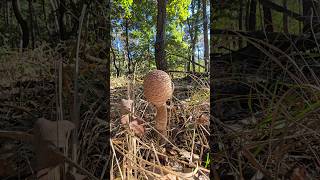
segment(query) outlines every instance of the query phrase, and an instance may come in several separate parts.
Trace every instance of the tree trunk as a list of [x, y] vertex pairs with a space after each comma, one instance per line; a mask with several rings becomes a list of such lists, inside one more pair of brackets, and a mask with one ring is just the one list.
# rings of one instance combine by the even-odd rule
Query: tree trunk
[[255, 31], [256, 29], [256, 11], [257, 1], [255, 0], [251, 0], [250, 5], [249, 21], [248, 24], [248, 31]]
[[[239, 12], [238, 23], [238, 27], [240, 31], [243, 30], [243, 0], [240, 0], [239, 7]], [[243, 47], [242, 42], [243, 42], [241, 37], [239, 37], [239, 42], [238, 40], [239, 46], [238, 44], [239, 48], [242, 48]]]
[[265, 31], [269, 32], [273, 32], [272, 16], [270, 8], [269, 8], [265, 6], [263, 6], [263, 15], [264, 25]]
[[[197, 31], [196, 26], [195, 28], [196, 22], [194, 21], [190, 24], [192, 24], [189, 30], [189, 31], [193, 33], [190, 33], [191, 43], [191, 58], [192, 68], [192, 72], [195, 72], [195, 48], [196, 38], [197, 34], [196, 36]], [[192, 16], [196, 15], [195, 14], [194, 12], [195, 6], [195, 4], [194, 4], [191, 6], [192, 10]]]
[[60, 0], [59, 7], [59, 14], [58, 19], [59, 27], [60, 39], [62, 40], [66, 40], [66, 32], [64, 22], [64, 15], [66, 11], [66, 5], [65, 0]]
[[[288, 17], [284, 12], [283, 15], [283, 29], [284, 33], [289, 34], [288, 23]], [[283, 0], [283, 6], [286, 10], [287, 8], [287, 0]]]
[[[191, 23], [189, 18], [188, 20], [189, 27], [189, 31], [191, 42], [191, 58], [192, 68], [192, 72], [195, 72], [195, 53], [196, 47], [195, 47], [197, 40], [198, 32], [198, 28], [197, 24], [199, 17], [199, 13], [198, 13], [200, 9], [200, 1], [201, 0], [194, 0], [191, 5], [191, 12], [192, 16], [196, 16], [196, 19], [192, 21]], [[197, 15], [195, 12], [195, 3], [196, 1], [199, 3], [197, 5]], [[188, 69], [186, 70], [190, 70], [190, 65], [188, 65]]]
[[125, 36], [126, 42], [127, 57], [128, 59], [128, 74], [131, 74], [132, 73], [131, 68], [132, 62], [130, 54], [129, 41], [129, 29], [128, 20], [126, 17], [125, 24], [125, 30], [126, 36], [125, 34], [126, 38]]
[[208, 19], [206, 11], [206, 5], [207, 7], [206, 1], [208, 0], [202, 0], [203, 19], [203, 24], [204, 40], [204, 59], [205, 67], [205, 71], [208, 72], [209, 66], [208, 68], [209, 56], [209, 50], [208, 33]]
[[20, 26], [22, 31], [22, 46], [23, 48], [27, 48], [29, 43], [29, 30], [27, 21], [23, 19], [22, 15], [21, 14], [20, 10], [18, 6], [18, 0], [12, 0], [12, 5], [14, 13], [18, 23], [19, 23]]
[[250, 9], [250, 0], [245, 0], [247, 1], [246, 4], [246, 8], [245, 23], [245, 27], [248, 32], [249, 27], [249, 23]]
[[32, 49], [36, 48], [35, 47], [35, 39], [34, 26], [33, 13], [33, 9], [32, 0], [28, 0], [29, 9], [29, 13], [30, 27], [31, 39]]
[[[305, 17], [310, 16], [311, 12], [312, 4], [312, 0], [302, 0], [303, 10], [303, 16]], [[303, 31], [304, 33], [310, 30], [310, 25], [309, 20], [304, 20], [303, 23]]]
[[157, 19], [157, 29], [155, 47], [155, 57], [156, 65], [157, 69], [165, 71], [167, 70], [167, 64], [165, 50], [165, 33], [166, 13], [166, 6], [167, 0], [157, 0], [158, 3], [157, 8], [158, 6]]
[[10, 23], [9, 19], [10, 15], [10, 10], [8, 0], [6, 0], [5, 6], [4, 10], [5, 8], [5, 23], [6, 27], [9, 27], [9, 21]]
[[120, 76], [119, 71], [119, 69], [116, 64], [116, 55], [112, 47], [111, 46], [111, 50], [113, 55], [113, 64], [115, 68], [116, 72], [116, 77], [119, 77]]

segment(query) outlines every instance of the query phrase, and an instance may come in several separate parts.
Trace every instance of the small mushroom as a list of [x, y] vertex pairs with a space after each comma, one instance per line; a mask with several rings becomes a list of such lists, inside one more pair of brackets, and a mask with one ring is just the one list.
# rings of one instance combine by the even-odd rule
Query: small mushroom
[[156, 107], [157, 113], [155, 119], [156, 124], [155, 126], [156, 130], [160, 132], [162, 135], [166, 136], [167, 120], [167, 110], [166, 101], [172, 97], [173, 91], [173, 84], [170, 77], [166, 72], [159, 70], [154, 70], [146, 75], [143, 86], [144, 90], [144, 95], [147, 101], [151, 102]]

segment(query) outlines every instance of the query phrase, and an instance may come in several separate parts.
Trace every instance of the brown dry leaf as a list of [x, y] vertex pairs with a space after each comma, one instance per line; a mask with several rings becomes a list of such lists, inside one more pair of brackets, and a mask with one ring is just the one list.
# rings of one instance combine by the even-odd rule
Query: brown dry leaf
[[[191, 154], [192, 153], [183, 149], [179, 149], [181, 150], [178, 150], [180, 155], [184, 158], [189, 159], [191, 158]], [[193, 154], [193, 157], [192, 158], [195, 160], [199, 159], [201, 157], [197, 154]]]
[[143, 119], [139, 117], [133, 116], [133, 120], [138, 122], [139, 126], [140, 125], [144, 123], [144, 120]]
[[125, 114], [127, 115], [122, 115], [121, 118], [120, 122], [122, 122], [120, 123], [124, 125], [128, 123], [129, 123], [129, 114]]
[[120, 105], [119, 109], [120, 107], [120, 111], [122, 115], [129, 114], [131, 111], [132, 113], [132, 108], [133, 100], [121, 99]]
[[64, 120], [58, 121], [50, 121], [44, 118], [39, 118], [36, 122], [34, 126], [34, 128], [35, 134], [39, 135], [43, 140], [50, 142], [56, 146], [62, 148], [66, 147], [67, 141], [67, 136], [70, 131], [75, 128], [74, 124], [72, 122]]
[[305, 167], [297, 167], [293, 170], [290, 180], [305, 180], [307, 179], [306, 175], [307, 173]]
[[209, 116], [204, 114], [201, 114], [197, 120], [196, 119], [197, 124], [207, 125], [209, 122]]
[[37, 140], [35, 144], [35, 152], [36, 156], [35, 163], [35, 168], [33, 169], [40, 170], [46, 168], [53, 167], [64, 162], [64, 157], [58, 154], [54, 151], [54, 147], [50, 146], [47, 142], [41, 140]]
[[40, 170], [36, 173], [37, 178], [35, 179], [40, 180], [46, 180], [57, 179], [61, 179], [60, 169], [59, 167], [56, 167], [52, 168], [47, 168]]
[[39, 118], [36, 122], [33, 129], [34, 133], [34, 144], [36, 157], [35, 162], [35, 170], [39, 170], [50, 167], [53, 167], [64, 162], [64, 157], [63, 157], [55, 152], [55, 147], [65, 147], [67, 144], [67, 135], [69, 131], [74, 128], [74, 124], [69, 121], [63, 121], [55, 122], [47, 120], [43, 118]]
[[145, 129], [143, 125], [141, 124], [139, 124], [138, 120], [133, 120], [133, 121], [129, 123], [130, 130], [131, 129], [132, 129], [136, 135], [140, 136], [144, 135], [145, 131]]

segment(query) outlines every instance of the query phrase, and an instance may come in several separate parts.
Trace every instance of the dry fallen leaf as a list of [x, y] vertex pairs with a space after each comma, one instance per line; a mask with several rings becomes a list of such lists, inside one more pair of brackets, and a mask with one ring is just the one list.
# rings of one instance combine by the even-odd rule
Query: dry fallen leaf
[[44, 118], [39, 118], [36, 122], [34, 126], [34, 130], [38, 136], [40, 136], [42, 139], [51, 143], [58, 147], [63, 148], [67, 145], [67, 136], [70, 131], [75, 128], [74, 124], [72, 122], [64, 120], [58, 121], [50, 121]]
[[197, 120], [197, 122], [196, 120], [197, 124], [207, 125], [209, 122], [209, 116], [204, 114], [201, 114]]
[[129, 114], [131, 111], [132, 113], [132, 108], [133, 100], [131, 100], [121, 99], [120, 106], [120, 111], [122, 115]]
[[64, 121], [54, 122], [43, 118], [39, 118], [36, 122], [33, 129], [34, 133], [34, 137], [33, 142], [34, 144], [36, 157], [35, 162], [35, 170], [39, 170], [50, 167], [53, 167], [64, 162], [64, 157], [62, 157], [54, 151], [58, 147], [64, 148], [67, 144], [67, 134], [74, 128], [74, 124], [69, 121]]
[[141, 136], [145, 133], [145, 129], [143, 125], [141, 124], [139, 124], [138, 120], [133, 120], [133, 121], [129, 123], [130, 130], [131, 128], [135, 134], [139, 136]]
[[120, 122], [122, 122], [120, 123], [124, 125], [129, 123], [129, 114], [125, 114], [127, 115], [122, 115], [121, 118]]
[[293, 170], [290, 180], [305, 180], [307, 179], [306, 175], [307, 173], [305, 168], [303, 167], [297, 167]]
[[[56, 167], [52, 168], [47, 168], [40, 170], [36, 173], [37, 180], [46, 180], [57, 179], [61, 179], [60, 169], [59, 167]], [[32, 177], [29, 178], [32, 179]]]
[[45, 168], [54, 167], [64, 162], [64, 157], [60, 156], [59, 154], [55, 153], [54, 148], [46, 142], [40, 140], [35, 143], [35, 152], [36, 156], [35, 166], [34, 170], [40, 170]]

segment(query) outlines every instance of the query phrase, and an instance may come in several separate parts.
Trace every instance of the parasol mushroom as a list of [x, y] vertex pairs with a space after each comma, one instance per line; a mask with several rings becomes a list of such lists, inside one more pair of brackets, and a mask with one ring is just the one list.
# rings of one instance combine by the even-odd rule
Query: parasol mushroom
[[147, 101], [151, 102], [156, 107], [157, 113], [155, 119], [156, 124], [155, 126], [156, 130], [164, 136], [166, 136], [167, 120], [167, 110], [166, 101], [172, 97], [173, 89], [173, 84], [170, 77], [166, 72], [159, 70], [154, 70], [147, 74], [144, 80], [143, 89], [144, 87], [144, 95]]

